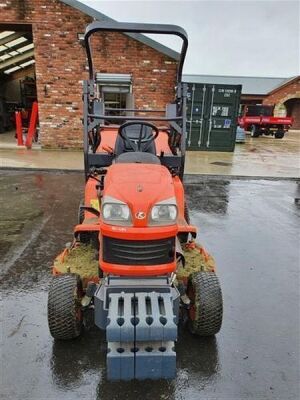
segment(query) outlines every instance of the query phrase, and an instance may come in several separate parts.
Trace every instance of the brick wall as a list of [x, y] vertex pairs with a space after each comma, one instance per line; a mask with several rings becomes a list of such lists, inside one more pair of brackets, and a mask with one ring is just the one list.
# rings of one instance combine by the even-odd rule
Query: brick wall
[[300, 98], [293, 102], [293, 105], [291, 111], [291, 116], [293, 117], [294, 121], [292, 128], [292, 129], [299, 130], [300, 130]]
[[[35, 52], [36, 70], [41, 140], [42, 146], [63, 148], [80, 147], [82, 143], [82, 127], [80, 119], [82, 115], [82, 80], [87, 78], [85, 51], [78, 41], [77, 34], [84, 32], [86, 25], [92, 21], [90, 17], [57, 0], [0, 0], [0, 23], [28, 23], [32, 24]], [[101, 33], [95, 42], [95, 48], [97, 52], [96, 65], [100, 67], [99, 72], [120, 73], [133, 73], [133, 92], [136, 107], [151, 107], [164, 108], [166, 103], [173, 100], [176, 71], [176, 62], [155, 50], [125, 35], [114, 33], [107, 34]]]
[[275, 105], [274, 114], [275, 116], [279, 115], [280, 110], [282, 105], [288, 104], [292, 99], [298, 99], [292, 103], [292, 107], [288, 107], [289, 114], [294, 118], [294, 123], [292, 129], [300, 129], [300, 108], [299, 104], [300, 94], [300, 75], [298, 78], [293, 80], [287, 85], [280, 88], [269, 95], [263, 100], [263, 104], [270, 105]]

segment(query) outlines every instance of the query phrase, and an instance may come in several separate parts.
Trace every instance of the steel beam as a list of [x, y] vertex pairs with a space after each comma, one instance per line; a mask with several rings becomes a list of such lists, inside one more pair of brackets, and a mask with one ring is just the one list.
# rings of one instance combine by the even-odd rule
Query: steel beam
[[14, 56], [9, 59], [5, 60], [5, 61], [0, 63], [0, 70], [4, 70], [22, 63], [31, 58], [34, 57], [34, 51], [33, 49], [17, 56]]
[[0, 46], [17, 39], [22, 36], [23, 36], [23, 33], [19, 32], [16, 32], [12, 34], [1, 39], [0, 40]]

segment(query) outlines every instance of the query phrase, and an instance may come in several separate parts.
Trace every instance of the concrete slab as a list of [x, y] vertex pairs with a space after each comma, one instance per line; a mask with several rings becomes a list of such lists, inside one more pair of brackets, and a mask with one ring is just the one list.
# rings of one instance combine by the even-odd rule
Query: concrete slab
[[[291, 131], [282, 139], [276, 139], [272, 137], [267, 137], [252, 138], [247, 135], [246, 144], [237, 144], [234, 153], [214, 152], [187, 152], [185, 173], [192, 174], [257, 177], [296, 178], [300, 177], [300, 131]], [[83, 153], [79, 151], [55, 151], [35, 149], [31, 150], [16, 147], [12, 148], [2, 147], [0, 142], [0, 168], [23, 168], [44, 169], [83, 170]]]
[[[0, 134], [0, 149], [26, 149], [26, 146], [17, 146], [17, 140], [15, 136], [16, 133], [15, 130], [13, 130], [3, 133]], [[41, 145], [38, 143], [33, 142], [32, 147], [35, 149], [41, 149]], [[23, 136], [24, 142], [25, 140]]]
[[300, 131], [291, 131], [282, 139], [276, 139], [270, 136], [265, 136], [257, 138], [252, 138], [247, 135], [245, 144], [236, 144], [235, 153], [211, 152], [188, 152], [186, 163], [186, 173], [191, 174], [225, 175], [230, 176], [275, 177], [300, 177]]
[[43, 170], [46, 169], [79, 170], [83, 170], [83, 153], [79, 151], [59, 151], [37, 150], [33, 149], [28, 151], [26, 148], [20, 148], [18, 149], [0, 149], [0, 168], [30, 168]]

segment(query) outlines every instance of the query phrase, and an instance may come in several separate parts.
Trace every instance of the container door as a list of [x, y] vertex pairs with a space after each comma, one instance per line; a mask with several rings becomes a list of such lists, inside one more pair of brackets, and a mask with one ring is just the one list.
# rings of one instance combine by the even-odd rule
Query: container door
[[187, 117], [187, 142], [186, 144], [188, 149], [197, 150], [204, 149], [205, 118], [207, 98], [207, 85], [203, 85], [189, 84], [188, 87]]
[[209, 112], [207, 120], [207, 128], [205, 132], [205, 146], [207, 151], [233, 151], [235, 146], [237, 119], [237, 113], [239, 101], [239, 94], [237, 88], [218, 85], [210, 85], [210, 94], [208, 100], [208, 106]]

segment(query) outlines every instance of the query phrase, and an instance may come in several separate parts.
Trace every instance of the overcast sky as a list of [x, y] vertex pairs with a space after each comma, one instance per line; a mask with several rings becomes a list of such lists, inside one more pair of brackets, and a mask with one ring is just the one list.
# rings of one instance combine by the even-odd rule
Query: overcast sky
[[[281, 1], [267, 0], [250, 1], [246, 0], [232, 1], [227, 0], [193, 1], [152, 0], [148, 1], [81, 0], [82, 2], [119, 21], [128, 22], [168, 23], [180, 25], [187, 31], [189, 38], [189, 48], [183, 73], [197, 74], [288, 77], [300, 74], [300, 1], [280, 0]], [[156, 35], [155, 39], [175, 50], [179, 49], [177, 40]]]

